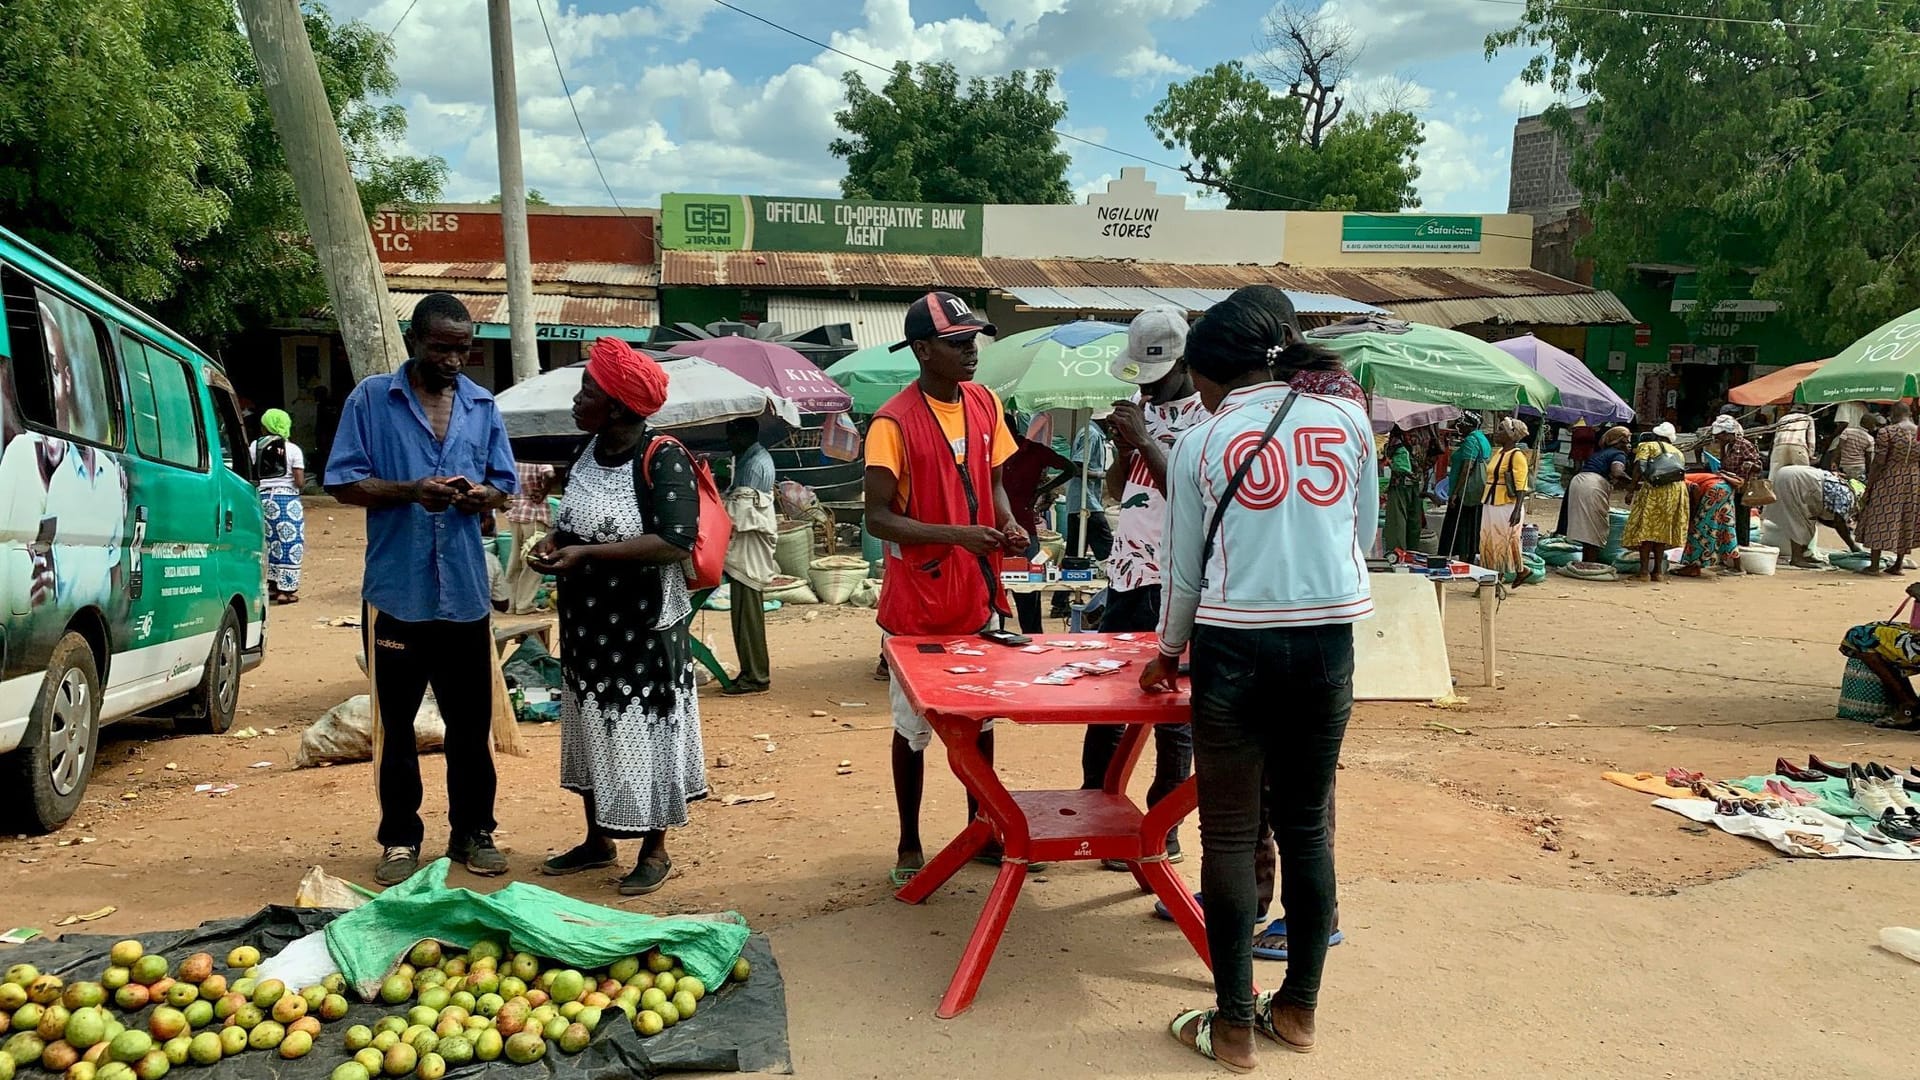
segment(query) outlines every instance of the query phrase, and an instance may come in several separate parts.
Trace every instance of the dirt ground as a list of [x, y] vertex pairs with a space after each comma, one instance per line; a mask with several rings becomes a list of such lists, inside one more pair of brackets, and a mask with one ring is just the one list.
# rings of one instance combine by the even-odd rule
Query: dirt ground
[[[1529, 1076], [1567, 1067], [1595, 1076], [1675, 1076], [1700, 1063], [1775, 1066], [1818, 1060], [1825, 1075], [1874, 1076], [1911, 1060], [1895, 1025], [1846, 1014], [1870, 1002], [1877, 1017], [1914, 1015], [1916, 972], [1872, 946], [1880, 926], [1912, 924], [1913, 869], [1897, 864], [1791, 862], [1752, 842], [1697, 830], [1598, 774], [1679, 765], [1727, 776], [1767, 772], [1776, 756], [1914, 762], [1913, 737], [1831, 720], [1842, 662], [1834, 647], [1847, 626], [1888, 615], [1901, 597], [1898, 583], [1838, 573], [1783, 572], [1777, 577], [1646, 585], [1552, 580], [1513, 595], [1499, 611], [1501, 690], [1482, 687], [1477, 611], [1468, 601], [1448, 605], [1448, 638], [1462, 704], [1357, 706], [1344, 753], [1338, 856], [1347, 944], [1332, 953], [1322, 1008], [1322, 1051], [1310, 1060], [1269, 1053], [1263, 1076]], [[715, 796], [774, 792], [766, 803], [696, 806], [691, 826], [671, 837], [677, 876], [655, 896], [623, 902], [609, 874], [556, 883], [593, 901], [653, 912], [734, 909], [771, 935], [788, 980], [796, 1070], [802, 1077], [931, 1076], [1213, 1076], [1164, 1036], [1166, 1018], [1211, 997], [1201, 964], [1124, 877], [1083, 865], [1054, 868], [1027, 890], [974, 1010], [954, 1023], [930, 1018], [991, 878], [973, 869], [919, 909], [894, 903], [884, 883], [894, 840], [885, 687], [870, 678], [879, 639], [869, 611], [791, 608], [769, 617], [776, 692], [746, 702], [703, 696], [703, 730]], [[359, 632], [327, 621], [356, 613], [363, 533], [360, 515], [323, 500], [311, 504], [304, 603], [272, 612], [267, 663], [246, 678], [238, 723], [259, 737], [176, 737], [163, 722], [131, 721], [107, 730], [85, 808], [56, 836], [0, 839], [0, 923], [54, 929], [61, 918], [111, 905], [119, 910], [86, 930], [115, 933], [180, 926], [290, 900], [309, 866], [365, 881], [377, 854], [371, 766], [292, 769], [301, 729], [365, 685], [355, 664]], [[498, 838], [520, 877], [579, 837], [578, 803], [557, 787], [558, 728], [522, 726], [529, 756], [502, 760]], [[1079, 733], [1059, 728], [1003, 729], [999, 755], [1010, 787], [1072, 786], [1078, 779]], [[926, 799], [929, 844], [961, 827], [962, 791], [935, 759]], [[427, 758], [429, 855], [445, 833], [438, 756]], [[731, 659], [726, 616], [706, 614], [695, 631]], [[238, 783], [224, 798], [193, 794], [195, 783]], [[907, 1037], [876, 1041], [876, 1022]]]

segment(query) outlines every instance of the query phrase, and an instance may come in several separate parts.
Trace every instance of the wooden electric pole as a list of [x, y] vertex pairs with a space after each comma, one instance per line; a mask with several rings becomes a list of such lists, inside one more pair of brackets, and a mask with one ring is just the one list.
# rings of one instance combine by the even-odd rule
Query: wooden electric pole
[[407, 355], [381, 271], [368, 224], [319, 72], [297, 0], [237, 0], [279, 136], [356, 381], [397, 368]]
[[512, 370], [516, 384], [541, 374], [536, 343], [526, 198], [517, 105], [517, 89], [509, 0], [487, 0], [501, 203], [501, 219], [504, 242]]

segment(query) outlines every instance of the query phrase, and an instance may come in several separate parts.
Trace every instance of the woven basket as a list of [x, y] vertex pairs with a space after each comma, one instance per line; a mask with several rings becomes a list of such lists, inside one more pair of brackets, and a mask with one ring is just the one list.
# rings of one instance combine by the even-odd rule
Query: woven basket
[[780, 526], [775, 555], [778, 568], [783, 575], [804, 580], [808, 575], [813, 558], [814, 543], [813, 524], [808, 521], [783, 521]]
[[815, 559], [810, 566], [808, 578], [820, 602], [829, 605], [839, 605], [847, 602], [859, 584], [867, 578], [869, 567], [864, 558], [834, 555]]

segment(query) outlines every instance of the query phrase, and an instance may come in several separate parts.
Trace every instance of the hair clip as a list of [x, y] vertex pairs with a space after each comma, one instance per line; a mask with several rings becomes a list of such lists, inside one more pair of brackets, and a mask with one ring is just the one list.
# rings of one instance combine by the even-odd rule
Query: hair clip
[[1276, 344], [1268, 347], [1266, 351], [1266, 359], [1270, 363], [1278, 358], [1284, 350], [1284, 346]]

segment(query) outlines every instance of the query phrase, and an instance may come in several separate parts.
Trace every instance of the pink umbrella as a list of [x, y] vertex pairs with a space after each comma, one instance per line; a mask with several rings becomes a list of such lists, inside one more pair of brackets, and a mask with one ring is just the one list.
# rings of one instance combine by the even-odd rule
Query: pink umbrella
[[668, 351], [675, 354], [702, 357], [781, 397], [793, 402], [802, 412], [821, 414], [844, 412], [852, 407], [852, 397], [814, 364], [796, 350], [778, 343], [737, 336], [727, 336], [676, 343]]

